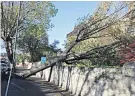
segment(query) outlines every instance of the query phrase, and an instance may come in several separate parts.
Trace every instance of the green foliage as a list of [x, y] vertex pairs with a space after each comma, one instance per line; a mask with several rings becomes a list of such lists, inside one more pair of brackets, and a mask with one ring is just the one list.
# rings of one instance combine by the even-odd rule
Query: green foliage
[[30, 61], [30, 56], [27, 54], [17, 54], [16, 59], [17, 59], [17, 63], [21, 63], [25, 60]]
[[19, 38], [20, 38], [18, 41], [18, 47], [23, 51], [27, 53], [31, 52], [30, 53], [31, 57], [33, 60], [37, 60], [35, 59], [39, 60], [41, 58], [38, 58], [42, 55], [46, 55], [44, 54], [43, 53], [43, 49], [44, 51], [46, 47], [47, 49], [48, 43], [48, 36], [45, 31], [43, 27], [44, 26], [33, 24], [29, 24], [27, 30], [24, 31], [26, 32], [22, 32]]
[[25, 10], [24, 11], [26, 19], [26, 22], [34, 23], [43, 25], [44, 29], [49, 29], [49, 28], [54, 26], [51, 24], [50, 25], [50, 20], [51, 22], [50, 18], [55, 16], [58, 11], [52, 3], [48, 1], [28, 1], [30, 2], [26, 1], [24, 3], [25, 6], [24, 7]]
[[57, 50], [57, 46], [59, 43], [59, 41], [58, 40], [54, 40], [54, 41], [50, 46], [51, 48], [52, 46], [52, 48]]
[[[53, 24], [51, 24], [51, 18], [55, 16], [58, 10], [55, 7], [51, 2], [47, 1], [20, 1], [16, 2], [12, 1], [5, 1], [1, 2], [1, 22], [2, 20], [1, 27], [1, 37], [4, 41], [9, 43], [9, 40], [12, 46], [12, 37], [15, 37], [16, 33], [16, 29], [18, 29], [19, 37], [20, 39], [18, 40], [19, 46], [19, 48], [24, 49], [21, 51], [28, 53], [26, 52], [30, 52], [31, 55], [33, 60], [37, 58], [37, 60], [39, 56], [44, 55], [43, 52], [44, 54], [43, 50], [47, 48], [48, 40], [47, 31], [48, 29], [53, 27]], [[11, 52], [13, 48], [13, 46], [10, 47], [7, 47], [8, 52], [9, 56], [7, 57], [12, 57], [13, 59], [13, 52]], [[9, 53], [10, 52], [12, 53]]]
[[23, 4], [22, 5], [21, 16], [25, 18], [22, 24], [25, 29], [25, 30], [20, 31], [19, 38], [17, 44], [18, 42], [18, 48], [20, 48], [20, 50], [26, 53], [29, 53], [31, 57], [31, 61], [39, 61], [41, 58], [41, 56], [44, 56], [50, 53], [46, 51], [50, 51], [50, 48], [48, 44], [48, 38], [47, 31], [48, 29], [53, 27], [53, 26], [50, 21], [51, 17], [54, 17], [58, 11], [52, 3], [47, 1], [25, 1], [21, 3]]
[[21, 50], [22, 51], [26, 53], [30, 53], [31, 59], [31, 61], [40, 61], [41, 57], [41, 56], [45, 56], [45, 55], [50, 57], [51, 56], [56, 56], [57, 50], [58, 50], [57, 48], [57, 44], [60, 42], [56, 41], [51, 45], [53, 46], [49, 46], [48, 43], [48, 36], [43, 27], [35, 24], [29, 24], [28, 29], [21, 33], [23, 34], [20, 35], [20, 39], [18, 41], [18, 46]]
[[[45, 1], [20, 1], [16, 2], [12, 1], [4, 1], [2, 2], [1, 3], [1, 8], [2, 12], [1, 14], [2, 16], [1, 21], [2, 21], [1, 25], [2, 31], [1, 37], [4, 41], [8, 36], [14, 37], [14, 36], [16, 32], [17, 23], [17, 19], [19, 20], [18, 27], [19, 33], [22, 29], [23, 31], [27, 29], [29, 24], [35, 24], [40, 26], [40, 27], [42, 26], [43, 28], [40, 29], [44, 29], [46, 32], [48, 29], [53, 27], [53, 26], [50, 21], [51, 17], [54, 17], [56, 14], [58, 10], [55, 7], [51, 2]], [[40, 35], [43, 35], [38, 33], [40, 32], [36, 32]]]
[[[72, 33], [72, 35], [74, 31], [77, 28], [81, 25], [85, 25], [87, 28], [88, 26], [87, 30], [83, 31], [80, 34], [80, 38], [81, 36], [81, 35], [85, 34], [85, 37], [82, 37], [84, 40], [78, 43], [72, 48], [71, 53], [76, 54], [80, 53], [84, 53], [91, 49], [100, 47], [101, 46], [108, 45], [114, 42], [119, 40], [119, 38], [124, 37], [130, 37], [126, 30], [125, 29], [125, 24], [126, 26], [124, 19], [122, 22], [122, 20], [114, 24], [111, 25], [113, 26], [110, 26], [101, 31], [97, 32], [95, 32], [91, 33], [91, 30], [96, 29], [100, 29], [100, 26], [104, 25], [107, 22], [112, 22], [113, 19], [114, 21], [120, 17], [121, 16], [120, 12], [122, 12], [124, 14], [127, 12], [124, 12], [124, 8], [126, 9], [127, 4], [124, 2], [115, 2], [109, 1], [111, 2], [101, 2], [98, 7], [95, 11], [93, 15], [89, 15], [82, 17], [84, 18], [79, 19], [78, 25], [75, 26], [75, 28]], [[88, 60], [81, 60], [81, 63], [77, 63], [77, 66], [97, 66], [117, 66], [119, 62], [118, 63], [119, 59], [118, 54], [118, 49], [114, 47], [113, 49], [113, 47], [108, 50], [104, 49], [102, 49], [97, 51], [93, 51], [94, 55], [93, 53], [91, 56]], [[71, 42], [75, 40], [76, 40], [77, 34], [79, 33], [74, 33], [75, 34], [67, 38], [67, 46], [70, 46]], [[123, 5], [123, 10], [110, 16], [109, 15], [111, 14], [117, 9], [121, 8]], [[101, 19], [103, 19], [104, 20], [102, 20], [98, 22], [97, 21]], [[102, 18], [106, 18], [108, 19], [104, 19]], [[95, 23], [96, 21], [98, 23]], [[89, 34], [86, 34], [87, 33]], [[84, 39], [85, 38], [87, 39]]]

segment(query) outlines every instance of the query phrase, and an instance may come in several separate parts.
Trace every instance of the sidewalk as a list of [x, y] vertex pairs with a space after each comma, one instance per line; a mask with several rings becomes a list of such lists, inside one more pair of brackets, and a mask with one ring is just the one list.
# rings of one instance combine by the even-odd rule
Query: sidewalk
[[65, 90], [62, 90], [57, 86], [51, 83], [39, 78], [31, 77], [27, 79], [29, 82], [38, 87], [38, 89], [41, 89], [39, 90], [45, 94], [45, 96], [73, 96], [69, 94], [71, 93]]
[[[71, 93], [65, 90], [62, 90], [62, 89], [55, 85], [40, 78], [34, 76], [34, 75], [24, 80], [22, 80], [22, 79], [18, 77], [14, 78], [16, 75], [15, 75], [11, 81], [11, 83], [14, 83], [10, 85], [9, 92], [10, 95], [7, 96], [18, 96], [16, 95], [23, 96], [73, 96], [69, 94]], [[21, 67], [17, 67], [17, 75], [22, 73], [22, 72], [28, 70], [25, 68]], [[5, 81], [2, 85], [3, 89], [2, 90], [6, 88], [3, 86], [6, 86], [6, 82]], [[22, 89], [17, 89], [20, 87]], [[18, 86], [18, 88], [15, 87]], [[20, 90], [23, 89], [25, 90]]]
[[[38, 78], [32, 78], [34, 77], [30, 78], [26, 80], [17, 79], [13, 79], [11, 80], [8, 92], [8, 96], [72, 96], [69, 94], [70, 93], [64, 90], [62, 90], [55, 85], [48, 82], [45, 82], [45, 81]], [[3, 81], [5, 82], [0, 83], [2, 84], [1, 89], [1, 96], [4, 96], [7, 84], [7, 82]]]

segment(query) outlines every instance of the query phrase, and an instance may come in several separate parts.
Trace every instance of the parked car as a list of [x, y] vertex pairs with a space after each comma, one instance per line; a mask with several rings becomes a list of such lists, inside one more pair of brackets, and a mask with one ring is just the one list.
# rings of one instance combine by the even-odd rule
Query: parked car
[[7, 80], [5, 81], [7, 81], [10, 73], [11, 67], [10, 68], [10, 63], [4, 60], [2, 60], [1, 63], [1, 81]]

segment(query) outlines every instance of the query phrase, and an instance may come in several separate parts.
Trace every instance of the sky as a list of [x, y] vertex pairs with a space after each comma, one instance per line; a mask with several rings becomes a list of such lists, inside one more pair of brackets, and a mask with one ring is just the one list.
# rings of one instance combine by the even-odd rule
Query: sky
[[0, 48], [1, 46], [0, 50], [1, 48], [0, 53], [6, 53], [6, 49], [1, 47], [4, 45], [5, 45], [3, 40], [0, 38]]
[[[88, 14], [92, 15], [96, 8], [99, 3], [98, 1], [52, 1], [52, 2], [58, 10], [58, 12], [55, 17], [51, 18], [51, 23], [55, 24], [54, 25], [54, 27], [48, 31], [49, 38], [49, 42], [50, 44], [53, 43], [54, 40], [59, 40], [60, 44], [58, 45], [58, 49], [59, 48], [63, 49], [64, 48], [63, 43], [64, 45], [64, 40], [66, 40], [66, 35], [71, 32], [74, 28], [75, 24], [77, 23], [77, 19], [80, 17], [86, 16]], [[0, 51], [2, 52], [6, 52], [5, 49], [1, 49]], [[4, 44], [1, 39], [0, 41], [0, 45], [3, 44]]]
[[50, 30], [48, 32], [49, 37], [49, 41], [50, 45], [54, 40], [59, 40], [60, 44], [59, 43], [58, 47], [63, 49], [65, 47], [61, 45], [65, 44], [64, 43], [64, 40], [66, 40], [66, 35], [72, 31], [74, 27], [77, 22], [77, 19], [80, 17], [87, 16], [85, 15], [90, 14], [92, 15], [96, 8], [99, 3], [98, 1], [56, 1], [54, 2], [54, 1], [52, 2], [58, 10], [58, 12], [55, 17], [51, 18], [51, 23], [55, 24], [54, 25], [54, 27]]

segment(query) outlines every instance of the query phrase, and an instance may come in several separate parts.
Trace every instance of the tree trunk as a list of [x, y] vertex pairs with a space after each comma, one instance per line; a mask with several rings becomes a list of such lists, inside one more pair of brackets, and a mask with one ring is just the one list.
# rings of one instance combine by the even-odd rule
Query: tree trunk
[[61, 57], [56, 60], [57, 61], [52, 61], [52, 63], [48, 64], [49, 65], [42, 67], [44, 68], [40, 68], [36, 70], [32, 71], [29, 73], [24, 74], [23, 77], [26, 78], [27, 78], [37, 73], [38, 72], [42, 71], [48, 68], [52, 67], [56, 65], [56, 63], [61, 62], [64, 60], [65, 60], [66, 56], [61, 56]]
[[12, 64], [13, 62], [13, 52], [11, 44], [11, 41], [6, 41], [6, 48], [8, 59], [9, 59]]
[[28, 74], [24, 75], [23, 76], [24, 79], [29, 77], [37, 73], [38, 72], [42, 71], [55, 65], [57, 64], [55, 62], [53, 63], [52, 64], [39, 69], [33, 71]]
[[52, 65], [50, 71], [50, 72], [48, 80], [48, 82], [50, 82], [52, 73], [53, 67]]
[[33, 52], [30, 52], [31, 57], [31, 61], [33, 64]]
[[13, 46], [12, 41], [13, 40], [9, 37], [8, 37], [5, 42], [6, 46], [7, 55], [9, 60], [12, 65], [13, 63], [13, 72], [16, 72], [15, 63], [13, 56], [13, 49], [12, 44]]
[[[74, 42], [73, 44], [71, 44], [71, 46], [68, 48], [68, 50], [65, 51], [63, 54], [66, 54], [62, 56], [60, 56], [56, 61], [50, 64], [51, 64], [42, 68], [35, 70], [29, 73], [26, 73], [26, 74], [22, 75], [24, 79], [27, 78], [35, 74], [38, 72], [45, 70], [45, 69], [52, 67], [56, 65], [56, 63], [60, 62], [65, 61], [65, 59], [67, 58], [67, 56], [71, 49], [79, 42]], [[51, 76], [50, 75], [48, 81], [50, 80]], [[50, 73], [53, 73], [50, 71]], [[52, 70], [52, 69], [51, 69]], [[51, 74], [50, 74], [51, 75]]]

